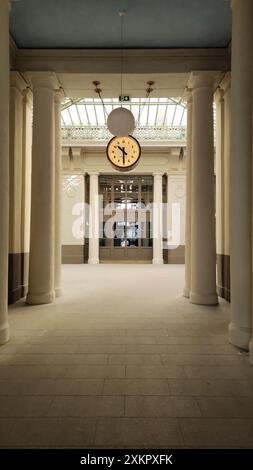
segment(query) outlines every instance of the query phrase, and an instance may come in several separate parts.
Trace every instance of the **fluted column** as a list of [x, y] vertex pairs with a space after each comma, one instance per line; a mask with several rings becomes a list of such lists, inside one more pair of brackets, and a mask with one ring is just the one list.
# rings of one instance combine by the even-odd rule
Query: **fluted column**
[[230, 252], [230, 171], [231, 149], [231, 82], [230, 71], [224, 79], [221, 85], [223, 89], [224, 93], [224, 197], [224, 219], [223, 223], [224, 225], [224, 255], [227, 259], [227, 263], [225, 263], [225, 278], [224, 297], [228, 300], [230, 300], [230, 264], [229, 260]]
[[216, 215], [217, 237], [217, 285], [219, 295], [229, 301], [230, 299], [230, 157], [231, 149], [230, 140], [231, 136], [230, 129], [231, 107], [230, 76], [230, 72], [228, 72], [220, 84], [220, 88], [217, 92], [216, 109]]
[[186, 206], [185, 229], [185, 285], [183, 294], [185, 297], [189, 297], [191, 288], [191, 198], [192, 176], [192, 161], [191, 163], [192, 155], [192, 95], [191, 91], [187, 91], [187, 143], [186, 166]]
[[55, 200], [54, 194], [55, 186], [55, 141], [54, 137], [55, 119], [55, 95], [54, 90], [56, 87], [54, 74], [46, 73], [38, 73], [33, 75], [33, 135], [32, 158], [32, 185], [31, 208], [31, 231], [30, 250], [29, 283], [27, 299], [27, 303], [32, 304], [41, 304], [53, 302], [55, 296], [54, 275], [54, 271], [55, 227], [54, 222]]
[[2, 0], [0, 3], [0, 69], [0, 133], [0, 188], [1, 213], [0, 234], [0, 344], [3, 344], [9, 340], [8, 305], [8, 256], [9, 234], [9, 16], [10, 4], [8, 0]]
[[23, 93], [23, 137], [22, 141], [23, 145], [22, 179], [22, 223], [21, 244], [23, 256], [23, 263], [22, 270], [23, 268], [22, 278], [23, 276], [22, 296], [26, 296], [28, 288], [29, 264], [30, 234], [31, 197], [31, 187], [32, 143], [32, 93], [30, 89], [26, 88]]
[[23, 120], [23, 93], [26, 88], [26, 84], [18, 72], [10, 71], [10, 127], [9, 131], [10, 135], [9, 162], [10, 205], [9, 210], [9, 259], [8, 280], [9, 290], [8, 295], [9, 303], [14, 303], [22, 297], [23, 291], [23, 267], [24, 253], [22, 249], [22, 216], [23, 202], [22, 198], [24, 189], [22, 178], [23, 166], [23, 130], [25, 123]]
[[162, 213], [163, 215], [162, 206], [162, 201], [163, 203], [162, 194], [162, 179], [163, 173], [153, 173], [154, 180], [153, 201], [153, 257], [152, 264], [163, 264], [163, 220]]
[[229, 325], [229, 342], [241, 348], [248, 350], [252, 329], [252, 40], [253, 2], [249, 0], [233, 0], [232, 5], [233, 14], [232, 31], [232, 58], [231, 81], [231, 321]]
[[217, 286], [219, 295], [222, 296], [223, 288], [223, 264], [224, 242], [224, 99], [223, 97], [224, 93], [222, 89], [218, 88], [214, 96], [216, 107], [216, 145], [215, 164], [216, 186], [216, 245], [217, 267]]
[[63, 98], [61, 89], [55, 92], [55, 254], [55, 269], [54, 273], [55, 293], [56, 297], [59, 297], [61, 294], [61, 274], [62, 242], [61, 208], [62, 186], [62, 163], [61, 140], [61, 103]]
[[214, 153], [213, 130], [213, 96], [214, 74], [207, 72], [194, 72], [191, 78], [193, 93], [192, 150], [192, 209], [191, 232], [191, 282], [190, 301], [195, 304], [210, 305], [217, 304], [218, 299], [216, 291], [216, 252], [215, 229], [214, 184]]
[[99, 264], [99, 207], [98, 184], [98, 172], [89, 172], [90, 180], [90, 200], [89, 205], [90, 203], [89, 220], [89, 255], [88, 264]]

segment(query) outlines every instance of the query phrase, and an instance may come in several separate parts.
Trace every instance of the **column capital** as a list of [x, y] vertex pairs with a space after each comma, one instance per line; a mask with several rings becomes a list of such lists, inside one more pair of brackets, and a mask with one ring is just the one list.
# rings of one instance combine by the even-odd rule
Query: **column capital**
[[23, 102], [29, 104], [27, 105], [32, 106], [33, 98], [33, 96], [30, 88], [28, 87], [26, 87], [23, 91]]
[[218, 87], [214, 94], [214, 99], [216, 104], [224, 102], [224, 90], [222, 88]]
[[29, 73], [26, 73], [25, 76], [31, 84], [33, 88], [47, 88], [53, 90], [57, 90], [60, 88], [58, 80], [56, 74], [53, 72], [33, 72]]
[[99, 176], [99, 172], [97, 171], [88, 171], [88, 175], [91, 176]]
[[21, 92], [19, 93], [23, 93], [26, 88], [27, 88], [27, 84], [19, 72], [15, 71], [10, 71], [10, 87], [12, 87], [17, 89]]
[[220, 84], [220, 88], [224, 91], [224, 96], [231, 87], [231, 72], [227, 72], [225, 76], [222, 80]]
[[55, 90], [55, 103], [60, 105], [64, 100], [65, 96], [64, 95], [63, 89], [62, 88], [58, 88], [60, 89]]
[[164, 172], [160, 171], [162, 172], [156, 171], [158, 172], [153, 172], [153, 176], [156, 177], [162, 177], [164, 174]]
[[193, 90], [192, 91], [193, 93], [196, 89], [203, 88], [207, 88], [214, 89], [216, 83], [219, 78], [220, 74], [220, 72], [216, 71], [193, 71], [190, 76], [189, 82], [188, 83], [188, 87]]
[[192, 102], [192, 88], [190, 88], [187, 86], [184, 91], [184, 97], [187, 102], [187, 104], [191, 104]]

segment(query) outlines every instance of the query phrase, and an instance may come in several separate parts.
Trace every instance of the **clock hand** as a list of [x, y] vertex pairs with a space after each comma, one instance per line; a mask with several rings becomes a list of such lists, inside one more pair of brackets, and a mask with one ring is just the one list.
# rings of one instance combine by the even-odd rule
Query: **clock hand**
[[124, 155], [127, 155], [126, 150], [125, 152], [125, 147], [121, 147], [119, 145], [118, 147], [122, 152]]
[[122, 151], [123, 165], [125, 165], [125, 156], [127, 156], [127, 154], [125, 150], [125, 147], [122, 147], [118, 146], [118, 148]]

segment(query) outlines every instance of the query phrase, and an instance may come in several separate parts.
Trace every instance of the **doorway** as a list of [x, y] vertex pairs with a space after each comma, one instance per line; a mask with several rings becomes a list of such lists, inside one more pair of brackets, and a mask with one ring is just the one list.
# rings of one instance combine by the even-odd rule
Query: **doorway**
[[[153, 252], [152, 244], [153, 245], [151, 225], [152, 215], [153, 189], [153, 177], [149, 175], [101, 175], [99, 178], [99, 193], [103, 198], [103, 210], [100, 216], [102, 219], [100, 245], [99, 252], [100, 262], [152, 262]], [[108, 238], [108, 230], [112, 229], [112, 235]]]

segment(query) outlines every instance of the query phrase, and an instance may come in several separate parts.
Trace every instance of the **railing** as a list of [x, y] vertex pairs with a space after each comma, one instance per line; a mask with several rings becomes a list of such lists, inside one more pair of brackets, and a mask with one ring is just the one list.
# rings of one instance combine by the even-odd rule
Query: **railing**
[[[180, 126], [141, 126], [136, 128], [133, 134], [137, 139], [141, 141], [145, 140], [156, 141], [173, 141], [186, 142], [186, 127]], [[108, 141], [112, 136], [108, 130], [106, 126], [69, 126], [62, 126], [62, 140], [63, 142], [92, 140], [97, 141]]]

